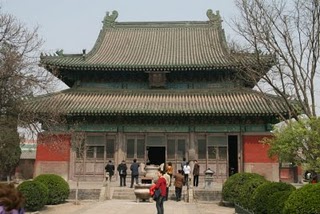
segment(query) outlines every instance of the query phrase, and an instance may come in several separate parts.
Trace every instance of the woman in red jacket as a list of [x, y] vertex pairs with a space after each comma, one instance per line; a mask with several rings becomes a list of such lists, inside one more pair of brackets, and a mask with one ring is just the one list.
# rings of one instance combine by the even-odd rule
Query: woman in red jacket
[[164, 173], [164, 172], [159, 169], [158, 172], [158, 177], [159, 177], [157, 181], [155, 189], [160, 189], [161, 191], [160, 197], [157, 198], [156, 201], [157, 214], [164, 214], [164, 208], [163, 204], [166, 196], [166, 179], [163, 177]]

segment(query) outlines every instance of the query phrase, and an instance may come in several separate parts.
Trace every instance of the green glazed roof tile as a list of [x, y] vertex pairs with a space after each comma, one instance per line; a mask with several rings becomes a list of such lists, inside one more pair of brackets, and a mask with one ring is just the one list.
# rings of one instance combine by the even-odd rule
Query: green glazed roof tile
[[[226, 44], [226, 41], [219, 14], [213, 19], [201, 22], [125, 22], [119, 23], [114, 21], [111, 25], [105, 23], [92, 50], [86, 54], [63, 54], [62, 50], [56, 56], [42, 55], [40, 62], [43, 66], [50, 67], [50, 66], [62, 69], [80, 70], [129, 69], [138, 70], [142, 69], [155, 70], [167, 70], [176, 69], [181, 70], [189, 68], [194, 69], [215, 69], [232, 68], [240, 66], [244, 63], [251, 65], [257, 64], [257, 58], [252, 54], [231, 53]], [[270, 55], [266, 55], [259, 59], [269, 67], [275, 61]]]
[[279, 113], [286, 113], [287, 109], [281, 100], [273, 96], [246, 89], [214, 90], [204, 91], [142, 91], [144, 90], [128, 91], [120, 90], [106, 91], [102, 89], [89, 89], [80, 88], [76, 89], [69, 89], [58, 93], [37, 97], [26, 102], [26, 108], [30, 111], [40, 113], [44, 113], [52, 111], [56, 112], [58, 111], [67, 115], [143, 115], [147, 116], [156, 115], [165, 115], [170, 116], [177, 115], [196, 116], [194, 115], [213, 116], [235, 116], [246, 115], [275, 116]]

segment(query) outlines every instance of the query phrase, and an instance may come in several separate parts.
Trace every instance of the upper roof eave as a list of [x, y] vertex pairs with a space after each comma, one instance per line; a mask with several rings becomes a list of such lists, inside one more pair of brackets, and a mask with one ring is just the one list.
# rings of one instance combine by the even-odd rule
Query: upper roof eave
[[[214, 14], [212, 10], [208, 10], [207, 15], [210, 21], [182, 21], [150, 22], [115, 22], [118, 15], [118, 11], [113, 11], [110, 16], [108, 12], [103, 21], [103, 26], [92, 50], [87, 53], [84, 50], [82, 54], [63, 54], [62, 50], [53, 55], [46, 55], [42, 54], [40, 58], [40, 63], [43, 67], [51, 69], [51, 67], [70, 70], [106, 70], [113, 69], [150, 70], [173, 70], [196, 69], [205, 70], [228, 69], [235, 69], [244, 65], [239, 62], [236, 56], [243, 53], [231, 53], [226, 43], [220, 15], [218, 11]], [[254, 59], [248, 55], [248, 65], [254, 65]], [[270, 60], [266, 59], [266, 64], [270, 64]], [[143, 32], [138, 32], [139, 30], [144, 29]], [[186, 29], [181, 31], [180, 27]], [[122, 29], [120, 32], [116, 29]], [[198, 30], [192, 30], [193, 28]]]

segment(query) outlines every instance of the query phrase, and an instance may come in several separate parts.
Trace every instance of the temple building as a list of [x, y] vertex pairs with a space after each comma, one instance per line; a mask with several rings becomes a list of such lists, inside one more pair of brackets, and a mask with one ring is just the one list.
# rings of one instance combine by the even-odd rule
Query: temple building
[[[85, 180], [102, 180], [104, 173], [104, 167], [110, 159], [117, 165], [124, 159], [128, 165], [135, 159], [143, 164], [159, 164], [172, 161], [175, 172], [180, 168], [180, 163], [184, 157], [188, 160], [198, 160], [202, 177], [208, 168], [214, 171], [215, 182], [223, 182], [232, 174], [238, 172], [255, 172], [263, 175], [270, 180], [279, 181], [279, 164], [277, 160], [268, 158], [267, 153], [268, 147], [259, 141], [264, 137], [269, 137], [272, 125], [278, 122], [278, 115], [289, 115], [288, 111], [282, 100], [275, 96], [253, 90], [254, 82], [239, 77], [244, 65], [261, 70], [261, 77], [276, 63], [273, 56], [265, 55], [257, 67], [257, 60], [254, 54], [233, 52], [228, 48], [219, 12], [207, 10], [208, 21], [146, 22], [116, 22], [117, 12], [107, 13], [103, 21], [103, 25], [93, 48], [89, 51], [84, 50], [79, 54], [65, 54], [62, 50], [53, 55], [41, 54], [40, 65], [54, 74], [71, 88], [62, 91], [37, 97], [29, 103], [29, 108], [38, 113], [44, 114], [60, 110], [67, 117], [68, 125], [61, 125], [61, 129], [51, 139], [45, 132], [38, 138], [48, 142], [38, 145], [35, 166], [35, 175], [48, 172], [60, 174], [69, 180], [74, 180], [83, 172]], [[67, 130], [78, 124], [74, 130], [85, 134], [85, 152], [83, 158], [73, 147], [73, 139]], [[52, 151], [45, 145], [57, 140], [64, 149]]]

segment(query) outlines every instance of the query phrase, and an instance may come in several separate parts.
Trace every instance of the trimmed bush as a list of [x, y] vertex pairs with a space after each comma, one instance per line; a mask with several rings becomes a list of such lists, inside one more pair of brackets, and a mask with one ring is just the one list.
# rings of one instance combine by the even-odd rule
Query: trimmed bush
[[222, 198], [224, 201], [228, 201], [234, 203], [236, 203], [247, 209], [249, 208], [249, 203], [251, 199], [251, 197], [255, 189], [262, 184], [266, 182], [266, 179], [262, 176], [258, 174], [254, 173], [236, 173], [228, 178], [226, 182], [223, 184], [222, 193]]
[[[249, 209], [255, 213], [264, 214], [268, 214], [281, 213], [283, 209], [283, 207], [279, 206], [276, 207], [281, 211], [276, 212], [274, 211], [274, 207], [280, 203], [279, 197], [283, 200], [286, 200], [287, 198], [281, 196], [285, 193], [282, 192], [288, 192], [290, 193], [295, 190], [294, 186], [290, 184], [278, 182], [267, 182], [263, 184], [256, 188], [252, 196]], [[281, 201], [282, 206], [284, 206], [284, 201]], [[281, 192], [280, 193], [282, 194], [275, 194], [277, 193]], [[284, 195], [289, 196], [287, 193]]]
[[65, 202], [65, 200], [69, 197], [70, 189], [68, 184], [61, 176], [53, 174], [43, 174], [38, 176], [34, 179], [34, 180], [42, 183], [48, 187], [49, 193], [47, 204], [59, 204]]
[[320, 197], [320, 183], [316, 183], [318, 184], [307, 184], [293, 192], [292, 193], [287, 200], [284, 207], [283, 213], [288, 214], [311, 214], [320, 213], [320, 205], [319, 201]]
[[296, 191], [294, 190], [292, 191], [282, 191], [274, 193], [268, 200], [267, 208], [268, 206], [268, 208], [267, 212], [272, 214], [279, 213], [277, 214], [283, 213], [284, 205], [287, 200], [293, 191]]
[[17, 188], [22, 194], [25, 198], [26, 199], [24, 208], [29, 211], [36, 211], [42, 208], [43, 208], [47, 201], [48, 197], [48, 188], [43, 184], [39, 182], [33, 181], [24, 181], [24, 182], [20, 184]]

